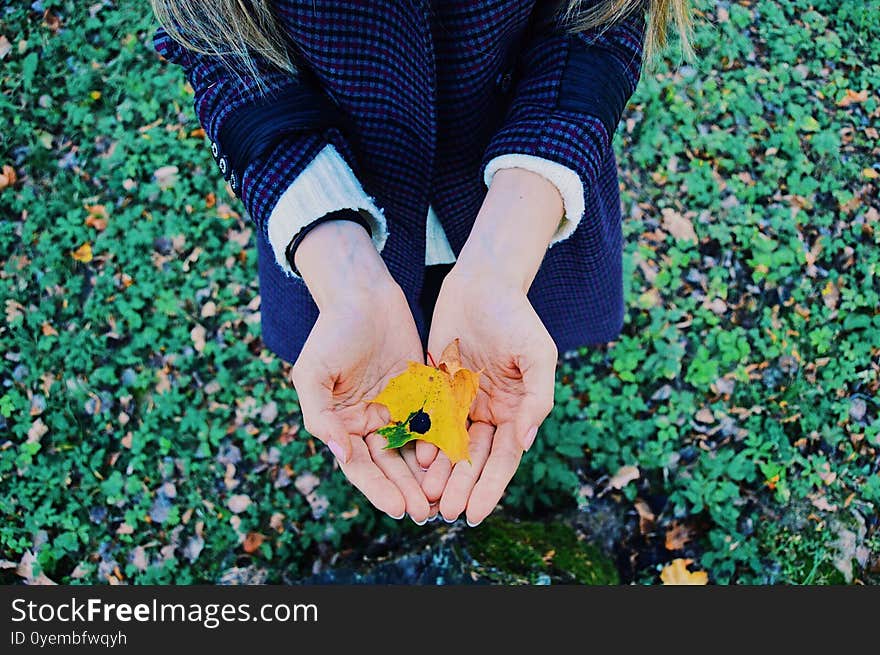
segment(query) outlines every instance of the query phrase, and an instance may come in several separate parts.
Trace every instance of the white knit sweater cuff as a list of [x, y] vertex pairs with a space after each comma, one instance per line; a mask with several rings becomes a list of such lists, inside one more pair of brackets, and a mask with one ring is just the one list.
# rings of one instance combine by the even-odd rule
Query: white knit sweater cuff
[[551, 246], [567, 238], [575, 231], [585, 211], [583, 182], [580, 177], [573, 169], [553, 161], [532, 155], [511, 153], [495, 157], [488, 162], [484, 174], [484, 183], [489, 187], [496, 172], [501, 169], [510, 168], [522, 168], [540, 175], [556, 186], [562, 198], [564, 209], [564, 215], [549, 244]]
[[295, 235], [313, 221], [329, 213], [343, 209], [361, 210], [370, 225], [373, 243], [380, 253], [388, 237], [387, 223], [383, 213], [366, 193], [349, 165], [332, 144], [327, 144], [294, 180], [282, 195], [268, 219], [267, 232], [277, 263], [288, 276], [299, 278], [292, 269], [286, 257], [286, 249]]

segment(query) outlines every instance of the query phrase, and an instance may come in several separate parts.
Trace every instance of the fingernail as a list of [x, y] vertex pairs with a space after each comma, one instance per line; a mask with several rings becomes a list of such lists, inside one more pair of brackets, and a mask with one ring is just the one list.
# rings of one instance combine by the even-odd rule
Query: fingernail
[[440, 515], [443, 521], [448, 524], [452, 524], [456, 522], [458, 518], [459, 517], [456, 517], [450, 520], [445, 518], [447, 517]]
[[425, 525], [428, 521], [428, 519], [427, 518], [421, 521], [422, 522], [417, 521], [411, 517], [410, 517], [416, 525], [421, 526]]
[[528, 432], [525, 437], [524, 442], [524, 450], [528, 451], [532, 446], [537, 434], [538, 428], [534, 425]]
[[424, 467], [420, 465], [420, 469], [423, 473], [428, 471], [430, 469], [425, 467]]
[[466, 519], [466, 522], [469, 527], [474, 528], [478, 526], [482, 521], [476, 522], [478, 523], [473, 523], [468, 519]]
[[344, 463], [344, 450], [340, 444], [335, 441], [331, 439], [328, 443], [328, 447], [331, 451], [335, 457]]
[[427, 519], [428, 522], [432, 522], [436, 521], [439, 517], [440, 516], [439, 513], [438, 513], [431, 516]]
[[395, 520], [401, 520], [406, 514], [406, 512], [404, 511], [398, 516], [396, 516], [396, 517], [389, 514], [389, 517]]

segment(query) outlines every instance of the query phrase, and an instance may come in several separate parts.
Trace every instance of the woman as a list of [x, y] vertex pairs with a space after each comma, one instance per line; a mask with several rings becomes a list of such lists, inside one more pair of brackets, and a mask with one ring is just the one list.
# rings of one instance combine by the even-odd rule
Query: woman
[[[621, 217], [612, 136], [649, 55], [664, 43], [667, 23], [674, 18], [687, 51], [688, 14], [685, 0], [517, 1], [407, 0], [152, 0], [161, 24], [153, 43], [163, 57], [182, 66], [194, 92], [194, 106], [220, 170], [256, 225], [263, 339], [268, 348], [290, 363], [306, 429], [329, 447], [346, 476], [378, 508], [395, 518], [456, 520], [462, 513], [473, 527], [491, 512], [552, 407], [557, 352], [615, 339], [623, 324]], [[423, 361], [458, 336], [465, 366], [483, 372], [479, 394], [470, 413], [471, 461], [454, 465], [430, 444], [388, 451], [376, 430], [388, 421], [380, 405], [366, 403], [412, 360]]]

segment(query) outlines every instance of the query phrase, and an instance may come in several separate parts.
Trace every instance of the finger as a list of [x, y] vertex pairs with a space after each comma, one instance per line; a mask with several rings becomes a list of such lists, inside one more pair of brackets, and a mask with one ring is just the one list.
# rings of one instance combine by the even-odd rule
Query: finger
[[432, 444], [422, 440], [418, 440], [416, 443], [416, 453], [418, 462], [423, 469], [427, 469], [431, 466], [438, 454], [438, 448]]
[[350, 482], [378, 509], [386, 513], [393, 518], [400, 519], [406, 514], [406, 501], [396, 485], [391, 482], [373, 460], [368, 447], [363, 439], [351, 439], [352, 457], [347, 463], [340, 463], [340, 467]]
[[385, 437], [376, 433], [370, 433], [365, 439], [371, 456], [376, 465], [397, 488], [404, 498], [406, 511], [415, 523], [423, 525], [430, 515], [429, 503], [421, 487], [396, 449], [384, 449], [387, 442]]
[[401, 456], [418, 483], [421, 485], [426, 473], [417, 462], [415, 448], [415, 444], [412, 442], [409, 443], [400, 448], [399, 451]]
[[482, 422], [473, 422], [469, 428], [470, 442], [469, 449], [471, 461], [463, 461], [456, 463], [445, 487], [440, 502], [440, 512], [445, 521], [452, 523], [464, 512], [471, 493], [490, 454], [495, 429], [492, 425]]
[[304, 426], [307, 431], [326, 445], [340, 462], [348, 462], [352, 455], [350, 440], [347, 431], [338, 418], [329, 409], [332, 405], [332, 392], [321, 380], [311, 375], [307, 364], [293, 366], [291, 373], [291, 379], [296, 389]]
[[479, 524], [492, 512], [517, 469], [523, 453], [520, 443], [515, 436], [513, 423], [508, 422], [497, 427], [492, 443], [491, 452], [467, 502], [466, 512], [468, 524], [473, 527]]
[[436, 458], [428, 469], [422, 481], [421, 486], [429, 502], [437, 502], [441, 497], [451, 475], [453, 467], [451, 462], [444, 452], [439, 452]]
[[555, 347], [551, 343], [545, 352], [521, 368], [525, 393], [516, 411], [514, 423], [515, 435], [524, 450], [529, 450], [533, 444], [540, 424], [547, 418], [554, 405], [555, 377], [557, 354]]
[[390, 413], [384, 405], [377, 403], [369, 402], [364, 411], [364, 425], [363, 434], [368, 434], [377, 430], [387, 425], [391, 422]]

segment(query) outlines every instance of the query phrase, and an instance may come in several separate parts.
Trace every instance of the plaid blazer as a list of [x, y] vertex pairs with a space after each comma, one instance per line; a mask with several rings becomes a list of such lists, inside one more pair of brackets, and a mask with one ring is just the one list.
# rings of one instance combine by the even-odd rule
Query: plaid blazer
[[396, 0], [275, 0], [276, 17], [286, 32], [297, 75], [281, 72], [258, 57], [263, 85], [215, 57], [184, 48], [159, 27], [154, 36], [154, 47], [166, 59], [181, 66], [194, 91], [194, 110], [209, 139], [219, 168], [255, 224], [263, 341], [273, 353], [294, 363], [316, 319], [318, 310], [301, 278], [288, 277], [275, 260], [267, 236], [266, 221], [280, 196], [323, 147], [331, 143], [342, 154], [368, 193], [383, 208], [389, 231], [381, 256], [406, 295], [424, 341], [427, 332], [418, 303], [424, 277], [426, 214], [432, 204], [456, 256], [462, 248], [486, 193], [483, 175], [487, 162], [500, 155], [518, 153], [549, 159], [575, 170], [583, 184], [585, 213], [571, 236], [549, 248], [528, 296], [560, 351], [615, 339], [623, 325], [622, 234], [617, 168], [611, 141], [624, 109], [639, 80], [645, 25], [644, 5], [612, 26], [571, 35], [556, 22], [554, 11], [560, 3], [537, 0]]

